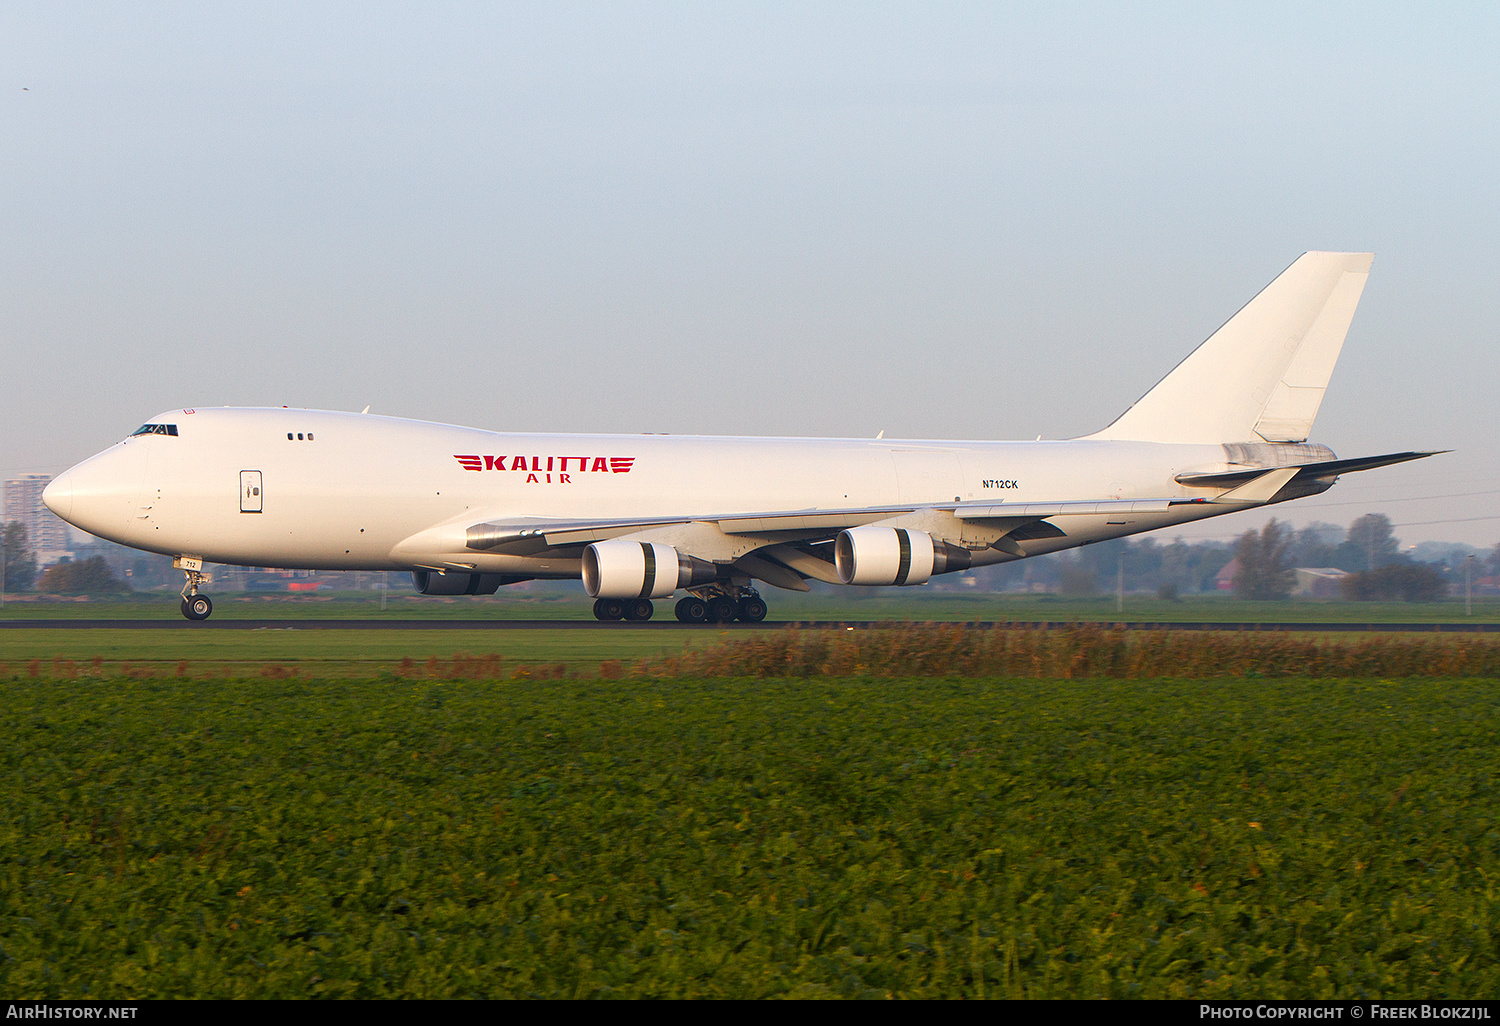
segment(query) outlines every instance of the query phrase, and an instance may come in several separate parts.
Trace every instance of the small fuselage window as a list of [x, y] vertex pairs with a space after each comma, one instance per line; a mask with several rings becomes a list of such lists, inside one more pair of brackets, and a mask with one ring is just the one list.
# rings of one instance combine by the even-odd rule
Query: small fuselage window
[[178, 429], [176, 424], [144, 424], [133, 433], [131, 437], [148, 434], [158, 434], [174, 436], [178, 436]]

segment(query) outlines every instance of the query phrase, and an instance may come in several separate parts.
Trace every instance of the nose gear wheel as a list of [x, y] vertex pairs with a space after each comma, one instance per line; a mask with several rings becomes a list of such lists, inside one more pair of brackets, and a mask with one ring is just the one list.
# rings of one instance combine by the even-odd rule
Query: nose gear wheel
[[205, 575], [201, 571], [187, 570], [185, 583], [182, 591], [181, 612], [184, 617], [193, 621], [204, 621], [212, 614], [213, 604], [208, 596], [199, 593], [198, 589], [205, 579]]

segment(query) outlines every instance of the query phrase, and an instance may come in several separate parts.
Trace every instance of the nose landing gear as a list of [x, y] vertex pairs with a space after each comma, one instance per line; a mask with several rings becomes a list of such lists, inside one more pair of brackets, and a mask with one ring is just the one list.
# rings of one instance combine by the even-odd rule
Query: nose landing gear
[[184, 617], [193, 621], [206, 620], [212, 613], [213, 605], [209, 597], [198, 592], [198, 588], [203, 582], [205, 574], [198, 570], [185, 570], [186, 581], [182, 591], [181, 612]]

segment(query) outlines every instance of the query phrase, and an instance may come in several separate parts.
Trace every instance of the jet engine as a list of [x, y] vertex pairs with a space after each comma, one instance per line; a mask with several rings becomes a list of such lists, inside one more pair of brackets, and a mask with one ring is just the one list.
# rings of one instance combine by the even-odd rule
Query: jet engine
[[493, 595], [501, 586], [531, 579], [527, 577], [500, 574], [451, 572], [446, 574], [425, 570], [412, 571], [413, 586], [418, 593], [426, 595]]
[[835, 564], [840, 579], [844, 584], [870, 586], [921, 585], [935, 574], [967, 569], [970, 564], [970, 553], [966, 550], [935, 539], [926, 532], [872, 525], [846, 529], [837, 536], [835, 543]]
[[668, 596], [676, 589], [706, 584], [716, 579], [718, 571], [714, 563], [679, 553], [674, 547], [658, 543], [610, 540], [589, 545], [584, 551], [582, 559], [582, 578], [587, 595], [596, 598], [660, 598]]

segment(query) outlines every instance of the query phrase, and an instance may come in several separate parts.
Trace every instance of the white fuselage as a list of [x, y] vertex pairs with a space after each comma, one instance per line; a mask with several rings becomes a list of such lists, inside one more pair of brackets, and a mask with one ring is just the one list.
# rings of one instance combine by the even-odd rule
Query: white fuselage
[[[367, 415], [280, 408], [177, 410], [155, 418], [178, 433], [134, 435], [65, 473], [50, 488], [47, 502], [65, 519], [97, 536], [140, 549], [220, 563], [293, 568], [387, 570], [462, 565], [486, 572], [577, 578], [580, 560], [556, 552], [524, 554], [475, 551], [465, 546], [465, 530], [482, 521], [660, 518], [693, 521], [771, 512], [898, 507], [945, 503], [1211, 498], [1225, 489], [1179, 485], [1176, 474], [1225, 463], [1221, 445], [1092, 440], [992, 442], [501, 433]], [[1025, 556], [1212, 516], [1243, 507], [1192, 504], [1130, 517], [1115, 513], [1069, 519], [1067, 536], [1023, 542]], [[974, 566], [1019, 557], [991, 548], [975, 554]]]

